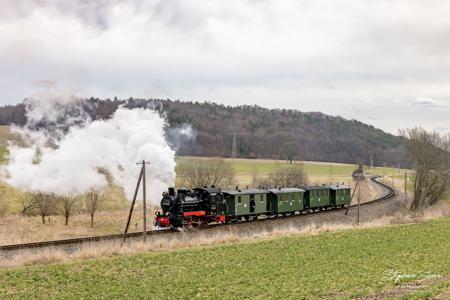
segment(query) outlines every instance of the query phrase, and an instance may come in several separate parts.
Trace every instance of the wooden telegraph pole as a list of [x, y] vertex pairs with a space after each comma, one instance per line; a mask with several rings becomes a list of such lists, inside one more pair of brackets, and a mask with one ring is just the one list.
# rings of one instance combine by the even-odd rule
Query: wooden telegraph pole
[[[360, 223], [360, 201], [361, 187], [361, 183], [358, 187], [357, 202], [358, 202], [357, 217], [357, 224], [359, 227]], [[359, 178], [358, 180], [364, 180], [364, 177], [363, 179]], [[363, 176], [365, 175], [361, 175], [359, 176]]]
[[359, 176], [358, 178], [353, 191], [351, 197], [349, 205], [348, 204], [346, 210], [345, 215], [348, 215], [349, 208], [354, 197], [354, 195], [358, 186], [360, 181]]
[[139, 175], [134, 194], [130, 207], [130, 209], [126, 225], [124, 230], [123, 237], [123, 241], [125, 241], [127, 232], [128, 232], [129, 227], [132, 215], [139, 190], [140, 184], [142, 180], [143, 186], [143, 239], [145, 243], [146, 241], [147, 232], [146, 223], [146, 184], [145, 165], [150, 163], [143, 160], [143, 161], [136, 164], [142, 164], [141, 168], [140, 175]]
[[406, 204], [407, 202], [407, 171], [405, 168], [404, 181], [404, 198]]
[[143, 238], [144, 244], [146, 241], [147, 232], [146, 215], [146, 177], [145, 166], [146, 162], [144, 160], [140, 163], [142, 164], [142, 169], [143, 177], [142, 175], [143, 187]]
[[357, 224], [359, 227], [360, 223], [360, 214], [361, 186], [362, 184], [366, 185], [365, 177], [364, 175], [364, 171], [362, 165], [360, 164], [357, 169], [353, 171], [352, 175], [353, 179], [356, 183], [352, 193], [350, 203], [347, 207], [345, 214], [346, 215], [348, 215], [349, 207], [353, 199], [356, 192], [357, 192]]

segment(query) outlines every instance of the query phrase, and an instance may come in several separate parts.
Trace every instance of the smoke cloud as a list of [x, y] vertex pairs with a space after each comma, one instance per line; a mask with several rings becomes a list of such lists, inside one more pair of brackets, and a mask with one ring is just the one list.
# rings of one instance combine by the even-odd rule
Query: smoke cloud
[[136, 163], [146, 159], [150, 164], [146, 166], [147, 188], [152, 202], [157, 203], [163, 190], [175, 182], [175, 153], [167, 143], [164, 130], [166, 122], [158, 113], [150, 109], [128, 109], [121, 106], [109, 120], [92, 120], [87, 112], [90, 108], [87, 102], [76, 96], [65, 91], [52, 89], [35, 95], [26, 100], [27, 123], [22, 127], [12, 129], [23, 139], [25, 145], [10, 144], [8, 148], [10, 156], [6, 171], [6, 182], [14, 187], [31, 192], [42, 192], [73, 196], [85, 193], [91, 190], [101, 190], [107, 187], [110, 181], [123, 188], [128, 199], [132, 196], [140, 168]]
[[166, 129], [166, 134], [169, 145], [174, 149], [177, 150], [182, 146], [186, 144], [191, 141], [195, 140], [197, 136], [197, 131], [189, 124], [184, 123], [180, 125]]

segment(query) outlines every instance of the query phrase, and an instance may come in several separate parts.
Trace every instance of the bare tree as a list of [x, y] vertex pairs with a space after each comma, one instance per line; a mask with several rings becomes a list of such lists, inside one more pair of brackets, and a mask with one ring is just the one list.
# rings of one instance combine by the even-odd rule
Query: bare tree
[[0, 187], [0, 217], [3, 217], [7, 212], [9, 208], [9, 204], [4, 196], [5, 192], [3, 187]]
[[56, 197], [52, 194], [46, 194], [39, 192], [39, 193], [31, 195], [31, 197], [26, 199], [23, 203], [22, 214], [27, 215], [40, 215], [42, 219], [42, 223], [45, 224], [45, 217], [52, 215], [56, 212]]
[[414, 198], [410, 208], [412, 210], [421, 209], [437, 203], [450, 187], [450, 136], [442, 136], [435, 132], [428, 132], [421, 128], [414, 128], [401, 131], [401, 135], [405, 138], [405, 148], [410, 158], [414, 161], [415, 165]]
[[292, 164], [288, 165], [283, 165], [275, 167], [269, 174], [267, 178], [263, 178], [259, 180], [258, 185], [268, 187], [282, 187], [280, 188], [289, 187], [295, 187], [307, 184], [307, 175], [302, 164]]
[[94, 222], [94, 218], [95, 214], [99, 207], [101, 203], [101, 198], [97, 192], [91, 191], [86, 195], [85, 200], [86, 211], [90, 214], [90, 226], [92, 229]]
[[180, 184], [187, 187], [200, 187], [216, 185], [217, 186], [230, 186], [234, 177], [234, 170], [231, 164], [223, 159], [188, 159], [180, 162], [177, 166], [177, 174], [180, 179]]
[[294, 159], [296, 159], [298, 155], [299, 151], [299, 147], [295, 142], [291, 141], [290, 141], [285, 144], [284, 145], [281, 152], [282, 158], [284, 158], [290, 164], [292, 164]]
[[71, 215], [75, 206], [79, 199], [75, 197], [62, 196], [61, 198], [60, 196], [58, 200], [59, 204], [59, 209], [62, 215], [64, 216], [65, 220], [65, 226], [67, 226]]
[[37, 215], [37, 204], [34, 200], [33, 196], [26, 196], [28, 197], [24, 197], [22, 203], [21, 215], [28, 216], [32, 216]]

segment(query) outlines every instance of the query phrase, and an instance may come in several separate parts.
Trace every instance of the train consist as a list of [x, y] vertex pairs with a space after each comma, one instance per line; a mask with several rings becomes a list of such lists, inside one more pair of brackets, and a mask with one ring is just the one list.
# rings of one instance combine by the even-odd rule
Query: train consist
[[228, 223], [265, 217], [269, 218], [316, 211], [333, 208], [344, 207], [350, 204], [351, 198], [351, 188], [346, 185], [335, 184], [337, 185], [326, 185], [304, 186], [300, 188], [247, 189], [243, 190], [238, 188], [230, 191], [223, 191], [219, 188], [213, 186], [209, 188], [179, 189], [169, 188], [168, 192], [164, 193], [161, 202], [162, 212], [156, 212], [155, 225], [161, 228], [172, 228], [204, 226], [213, 223]]

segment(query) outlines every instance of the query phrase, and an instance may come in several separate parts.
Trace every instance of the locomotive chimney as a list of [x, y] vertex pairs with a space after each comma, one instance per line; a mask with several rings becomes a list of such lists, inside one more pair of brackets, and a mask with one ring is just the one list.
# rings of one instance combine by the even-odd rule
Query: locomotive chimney
[[168, 194], [171, 196], [175, 196], [175, 191], [174, 187], [169, 187], [168, 190]]

